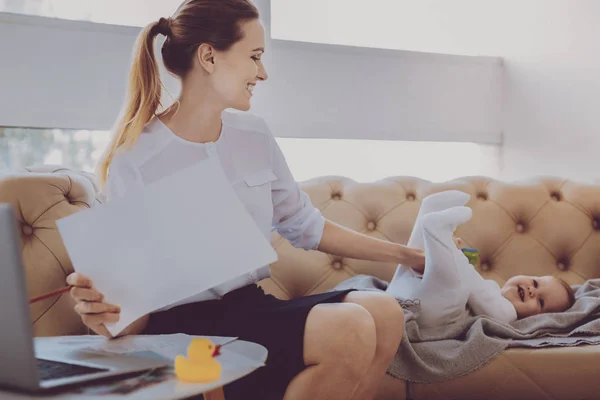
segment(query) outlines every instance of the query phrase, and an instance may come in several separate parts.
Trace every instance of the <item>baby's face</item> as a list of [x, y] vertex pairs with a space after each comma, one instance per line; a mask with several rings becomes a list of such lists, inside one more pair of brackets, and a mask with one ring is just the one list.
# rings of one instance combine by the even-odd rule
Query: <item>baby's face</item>
[[501, 291], [502, 295], [512, 303], [515, 308], [519, 319], [542, 313], [557, 312], [562, 312], [569, 308], [569, 295], [567, 291], [557, 279], [551, 276], [543, 276], [539, 277], [518, 275], [511, 278], [506, 282]]

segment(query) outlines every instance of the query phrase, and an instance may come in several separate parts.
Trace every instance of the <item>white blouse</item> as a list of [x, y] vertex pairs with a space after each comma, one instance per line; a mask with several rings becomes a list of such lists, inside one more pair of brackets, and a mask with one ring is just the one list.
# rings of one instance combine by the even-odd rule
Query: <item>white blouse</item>
[[[326, 221], [318, 209], [313, 206], [307, 194], [302, 191], [293, 177], [279, 146], [263, 120], [253, 114], [225, 111], [222, 115], [222, 131], [216, 142], [204, 143], [194, 143], [177, 136], [157, 117], [148, 123], [134, 147], [130, 151], [118, 149], [110, 166], [106, 187], [108, 200], [125, 195], [129, 189], [142, 187], [204, 160], [209, 157], [218, 157], [221, 165], [233, 188], [268, 241], [274, 228], [295, 247], [315, 250], [319, 245]], [[270, 276], [269, 266], [265, 266], [246, 275], [160, 310], [164, 310], [182, 304], [219, 298], [231, 291], [257, 282]], [[199, 264], [197, 268], [212, 268]], [[199, 252], [203, 243], [198, 243]]]

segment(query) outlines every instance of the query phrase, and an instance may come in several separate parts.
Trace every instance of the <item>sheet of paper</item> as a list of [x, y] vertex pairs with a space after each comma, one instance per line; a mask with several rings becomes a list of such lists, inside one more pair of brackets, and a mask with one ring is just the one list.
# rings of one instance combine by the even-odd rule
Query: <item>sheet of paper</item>
[[110, 202], [76, 213], [56, 222], [76, 271], [89, 276], [94, 282], [96, 288], [105, 295], [106, 302], [122, 306], [119, 322], [106, 325], [111, 334], [116, 335], [132, 322], [146, 314], [185, 299], [275, 261], [277, 254], [238, 198], [224, 172], [217, 157], [212, 158]]
[[128, 336], [116, 339], [99, 341], [83, 346], [78, 347], [79, 350], [95, 353], [106, 354], [129, 354], [150, 351], [169, 360], [175, 360], [177, 355], [185, 355], [192, 339], [202, 337], [207, 338], [217, 345], [225, 345], [237, 339], [233, 337], [194, 336], [183, 334], [173, 334], [171, 335], [150, 335]]

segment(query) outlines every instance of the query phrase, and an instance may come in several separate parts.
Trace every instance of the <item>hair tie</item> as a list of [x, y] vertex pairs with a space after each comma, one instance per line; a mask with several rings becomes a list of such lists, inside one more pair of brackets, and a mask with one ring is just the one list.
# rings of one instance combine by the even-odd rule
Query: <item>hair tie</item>
[[167, 37], [171, 35], [171, 18], [166, 18], [162, 17], [158, 20], [157, 27], [157, 33], [161, 34]]

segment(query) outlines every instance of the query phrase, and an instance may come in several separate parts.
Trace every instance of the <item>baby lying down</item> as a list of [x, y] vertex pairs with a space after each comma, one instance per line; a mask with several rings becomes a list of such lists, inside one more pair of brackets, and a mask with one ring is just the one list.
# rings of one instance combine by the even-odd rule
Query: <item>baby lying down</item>
[[417, 322], [422, 326], [437, 326], [450, 324], [468, 315], [485, 315], [500, 321], [507, 323], [536, 314], [567, 311], [575, 302], [573, 292], [569, 285], [562, 280], [552, 276], [515, 276], [508, 280], [501, 289], [495, 281], [483, 279], [454, 242], [453, 235], [457, 226], [468, 221], [472, 215], [472, 210], [465, 206], [471, 197], [467, 194], [459, 191], [446, 191], [428, 196], [423, 201], [408, 244], [409, 247], [424, 249], [427, 258], [423, 275], [400, 264], [387, 290], [389, 294], [420, 301], [421, 310]]

